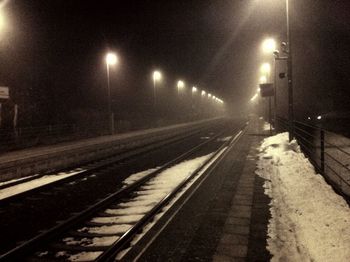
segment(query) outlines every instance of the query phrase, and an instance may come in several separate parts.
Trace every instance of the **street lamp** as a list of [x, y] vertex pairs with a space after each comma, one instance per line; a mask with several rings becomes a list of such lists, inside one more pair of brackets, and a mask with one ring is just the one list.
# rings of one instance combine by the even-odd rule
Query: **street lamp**
[[263, 53], [268, 54], [272, 54], [276, 49], [276, 42], [275, 40], [271, 38], [268, 38], [264, 40], [262, 44], [262, 49]]
[[156, 82], [161, 80], [162, 76], [162, 74], [158, 71], [154, 71], [152, 76], [153, 80], [153, 84], [154, 98], [154, 108], [156, 105]]
[[204, 90], [201, 91], [201, 96], [205, 96], [206, 95], [206, 91]]
[[294, 119], [293, 92], [292, 71], [292, 53], [291, 36], [289, 12], [289, 0], [286, 0], [286, 16], [287, 36], [287, 48], [286, 53], [288, 54], [287, 59], [287, 69], [288, 89], [288, 108], [289, 128], [289, 141], [291, 141], [294, 137]]
[[114, 114], [112, 110], [111, 102], [111, 98], [110, 79], [110, 74], [109, 69], [110, 71], [110, 66], [114, 66], [118, 61], [117, 57], [115, 53], [110, 52], [106, 54], [105, 59], [107, 70], [107, 79], [108, 97], [108, 110], [110, 129], [110, 133], [113, 134], [114, 134]]
[[183, 89], [185, 86], [184, 82], [181, 80], [180, 79], [177, 83], [177, 91], [179, 96], [180, 89]]

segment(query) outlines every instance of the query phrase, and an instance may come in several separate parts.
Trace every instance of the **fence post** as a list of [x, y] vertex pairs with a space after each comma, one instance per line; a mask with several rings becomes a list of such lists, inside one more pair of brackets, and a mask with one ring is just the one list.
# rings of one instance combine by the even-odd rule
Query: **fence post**
[[324, 144], [324, 131], [322, 128], [320, 131], [320, 137], [321, 153], [321, 170], [324, 175], [325, 170], [324, 155], [325, 151]]

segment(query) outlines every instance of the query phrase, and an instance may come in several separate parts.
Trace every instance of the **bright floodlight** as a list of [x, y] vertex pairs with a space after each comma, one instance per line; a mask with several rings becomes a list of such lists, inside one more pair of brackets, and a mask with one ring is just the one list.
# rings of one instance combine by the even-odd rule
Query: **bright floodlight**
[[159, 81], [160, 80], [162, 76], [160, 72], [158, 71], [154, 71], [153, 73], [153, 77], [154, 81]]
[[117, 57], [115, 53], [107, 53], [105, 60], [106, 58], [106, 64], [109, 65], [115, 65], [117, 62]]
[[185, 85], [183, 81], [179, 80], [177, 83], [177, 87], [179, 88], [183, 88]]
[[209, 92], [208, 95], [209, 98], [212, 96]]
[[266, 76], [261, 76], [259, 80], [260, 83], [262, 84], [267, 83], [267, 79]]
[[263, 74], [270, 74], [271, 68], [271, 67], [269, 63], [264, 63], [262, 64], [260, 69]]
[[205, 96], [206, 95], [206, 91], [202, 90], [201, 93], [202, 96]]
[[322, 116], [320, 115], [316, 117], [318, 118], [316, 119], [321, 120], [322, 118]]
[[265, 39], [262, 44], [262, 49], [265, 54], [272, 54], [276, 49], [276, 41], [274, 39], [270, 38], [266, 39]]
[[197, 92], [197, 88], [194, 86], [193, 85], [192, 90], [193, 94], [195, 92]]

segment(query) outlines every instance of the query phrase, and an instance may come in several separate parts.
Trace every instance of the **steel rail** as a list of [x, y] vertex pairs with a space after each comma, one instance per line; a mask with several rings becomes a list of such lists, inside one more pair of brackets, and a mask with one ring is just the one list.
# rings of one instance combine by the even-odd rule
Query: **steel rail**
[[49, 241], [54, 239], [68, 231], [72, 228], [76, 226], [81, 222], [87, 219], [116, 201], [131, 193], [145, 183], [166, 169], [184, 160], [209, 143], [216, 140], [224, 131], [223, 131], [210, 139], [200, 144], [165, 164], [151, 173], [132, 184], [122, 188], [83, 211], [75, 215], [63, 222], [48, 230], [41, 233], [35, 237], [25, 242], [0, 256], [0, 261], [17, 261], [27, 255], [32, 251], [44, 245]]
[[[7, 204], [20, 198], [22, 198], [41, 191], [46, 190], [55, 186], [71, 182], [90, 175], [102, 169], [108, 168], [109, 166], [117, 164], [121, 162], [129, 160], [141, 155], [148, 153], [151, 151], [156, 150], [166, 145], [174, 143], [188, 137], [194, 136], [202, 130], [191, 131], [189, 134], [183, 134], [180, 136], [174, 136], [160, 141], [154, 142], [141, 146], [120, 152], [115, 156], [111, 156], [106, 159], [99, 159], [84, 165], [91, 165], [95, 162], [103, 162], [99, 164], [86, 170], [81, 171], [72, 176], [67, 177], [23, 192], [0, 200], [0, 206]], [[48, 174], [44, 174], [39, 176], [35, 176], [32, 180], [37, 179]], [[22, 180], [16, 185], [30, 181], [30, 179], [23, 181]], [[4, 188], [9, 188], [9, 186]], [[58, 173], [58, 171], [54, 173]]]
[[[211, 163], [225, 147], [227, 147], [226, 151], [222, 155], [230, 149], [229, 145], [233, 143], [240, 137], [241, 133], [237, 133], [239, 134], [224, 143], [220, 148], [216, 150], [214, 154], [208, 159], [205, 162], [189, 175], [177, 186], [159, 202], [147, 213], [137, 223], [118, 239], [118, 240], [99, 256], [93, 261], [98, 262], [105, 262], [114, 261], [117, 254], [122, 251], [129, 242], [134, 238], [136, 234], [140, 232], [145, 225], [153, 219], [155, 215], [159, 213], [184, 187], [206, 167], [207, 167], [210, 162], [212, 166], [217, 164], [222, 158], [218, 158], [212, 163]], [[204, 177], [207, 174], [203, 174]]]

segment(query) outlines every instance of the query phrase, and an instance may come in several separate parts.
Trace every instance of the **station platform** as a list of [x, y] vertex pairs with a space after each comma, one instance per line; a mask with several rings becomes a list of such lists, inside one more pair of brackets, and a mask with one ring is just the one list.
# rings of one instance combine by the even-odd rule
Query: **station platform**
[[150, 129], [135, 131], [127, 133], [102, 136], [86, 139], [60, 143], [47, 146], [41, 146], [8, 152], [0, 155], [0, 183], [29, 176], [36, 174], [43, 174], [57, 170], [68, 168], [91, 161], [109, 156], [124, 150], [128, 150], [143, 146], [149, 143], [154, 143], [173, 136], [188, 133], [195, 130], [199, 130], [210, 125], [214, 125], [224, 118], [212, 118], [197, 121]]
[[231, 149], [230, 151], [209, 176], [182, 207], [175, 216], [165, 218], [167, 224], [154, 240], [150, 241], [146, 249], [135, 249], [135, 258], [132, 254], [128, 259], [140, 261], [250, 261], [270, 261], [270, 255], [266, 248], [267, 230], [268, 221], [270, 216], [269, 207], [270, 198], [265, 195], [263, 186], [264, 180], [255, 174], [258, 149], [260, 143], [264, 137], [268, 136], [269, 132], [262, 129], [263, 122], [258, 120], [251, 122], [244, 134]]

